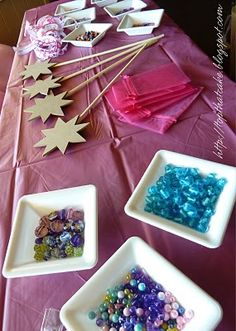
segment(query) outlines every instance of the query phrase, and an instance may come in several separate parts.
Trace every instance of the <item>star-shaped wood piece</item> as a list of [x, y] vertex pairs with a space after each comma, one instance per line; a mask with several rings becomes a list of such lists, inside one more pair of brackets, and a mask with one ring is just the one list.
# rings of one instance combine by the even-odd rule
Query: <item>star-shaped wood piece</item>
[[43, 155], [44, 156], [57, 148], [64, 154], [69, 143], [81, 143], [86, 141], [78, 132], [87, 126], [90, 123], [86, 123], [76, 124], [78, 116], [76, 116], [67, 122], [65, 122], [59, 118], [56, 123], [55, 127], [48, 129], [42, 130], [42, 132], [45, 136], [44, 138], [34, 145], [34, 147], [42, 147], [46, 146]]
[[52, 73], [50, 69], [48, 69], [52, 67], [56, 64], [54, 63], [49, 62], [49, 58], [48, 60], [41, 62], [42, 61], [37, 61], [33, 64], [27, 65], [25, 65], [25, 69], [21, 74], [22, 77], [23, 75], [23, 80], [28, 78], [32, 76], [35, 80], [42, 74], [50, 74]]
[[23, 96], [27, 95], [31, 95], [29, 97], [30, 99], [38, 94], [40, 94], [47, 95], [49, 92], [49, 90], [57, 87], [61, 86], [61, 84], [57, 82], [62, 78], [60, 77], [54, 78], [51, 76], [43, 80], [36, 80], [34, 84], [26, 87], [22, 89], [25, 91], [26, 91], [23, 95]]
[[30, 116], [29, 121], [35, 119], [39, 117], [41, 117], [42, 121], [44, 122], [48, 119], [50, 115], [60, 116], [64, 116], [64, 114], [61, 108], [62, 107], [70, 104], [74, 101], [73, 100], [69, 100], [63, 99], [67, 93], [68, 92], [63, 92], [55, 96], [51, 90], [49, 94], [44, 98], [35, 98], [35, 105], [31, 107], [24, 110], [24, 112], [31, 113], [31, 118]]

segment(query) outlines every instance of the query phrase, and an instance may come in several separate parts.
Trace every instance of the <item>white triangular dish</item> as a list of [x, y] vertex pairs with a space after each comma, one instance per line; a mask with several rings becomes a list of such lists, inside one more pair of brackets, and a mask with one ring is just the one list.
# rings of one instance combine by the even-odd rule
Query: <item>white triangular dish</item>
[[[22, 196], [18, 202], [6, 255], [2, 271], [3, 275], [7, 278], [21, 277], [54, 273], [88, 269], [92, 268], [96, 264], [97, 260], [97, 194], [95, 185], [86, 185], [72, 188]], [[53, 211], [62, 209], [64, 208], [75, 208], [82, 209], [84, 213], [85, 230], [84, 231], [84, 249], [82, 257], [68, 257], [61, 259], [57, 259], [39, 262], [34, 259], [34, 254], [35, 236], [34, 232], [39, 223], [39, 219]]]

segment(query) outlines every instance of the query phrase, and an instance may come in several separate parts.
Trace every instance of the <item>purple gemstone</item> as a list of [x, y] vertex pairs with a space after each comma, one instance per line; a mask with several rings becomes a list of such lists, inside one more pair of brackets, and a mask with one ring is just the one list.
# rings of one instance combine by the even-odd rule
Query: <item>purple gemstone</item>
[[71, 243], [74, 247], [78, 247], [83, 245], [84, 241], [84, 239], [81, 235], [80, 237], [80, 234], [76, 234], [74, 235], [73, 235], [70, 241], [71, 241]]
[[62, 220], [66, 219], [66, 215], [67, 213], [66, 209], [62, 209], [62, 210], [57, 211], [57, 215], [60, 220]]
[[35, 243], [39, 245], [42, 244], [43, 238], [36, 238], [35, 241]]

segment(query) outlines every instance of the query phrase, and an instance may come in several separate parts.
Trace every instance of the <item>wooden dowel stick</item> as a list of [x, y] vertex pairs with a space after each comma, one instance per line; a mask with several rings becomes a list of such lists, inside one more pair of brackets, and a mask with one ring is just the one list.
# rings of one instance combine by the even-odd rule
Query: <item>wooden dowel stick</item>
[[135, 51], [129, 54], [125, 57], [117, 61], [91, 77], [87, 80], [83, 82], [77, 86], [67, 92], [66, 97], [69, 97], [79, 91], [87, 85], [104, 74], [108, 72], [120, 64], [124, 62], [134, 55], [135, 55], [137, 51]]
[[128, 53], [130, 53], [135, 50], [136, 50], [141, 46], [139, 45], [135, 45], [137, 46], [128, 49], [122, 52], [105, 59], [99, 62], [94, 63], [93, 65], [89, 66], [71, 74], [61, 78], [59, 81], [60, 82], [62, 82], [74, 77], [75, 77], [96, 67], [104, 64], [111, 61]]
[[120, 51], [127, 48], [145, 43], [152, 41], [154, 42], [164, 37], [164, 34], [162, 34], [155, 37], [150, 38], [133, 43], [118, 47], [119, 48], [116, 48], [104, 51], [99, 53], [93, 54], [80, 58], [69, 60], [64, 62], [58, 63], [53, 66], [53, 68], [58, 67], [65, 65], [74, 63], [89, 59], [95, 57], [108, 54], [113, 52]]
[[144, 44], [136, 53], [131, 59], [120, 71], [109, 83], [101, 92], [91, 103], [79, 116], [77, 122], [78, 123], [80, 123], [87, 115], [87, 114], [89, 111], [97, 102], [105, 93], [110, 87], [119, 77], [126, 69], [136, 58], [145, 48], [147, 45], [148, 44]]

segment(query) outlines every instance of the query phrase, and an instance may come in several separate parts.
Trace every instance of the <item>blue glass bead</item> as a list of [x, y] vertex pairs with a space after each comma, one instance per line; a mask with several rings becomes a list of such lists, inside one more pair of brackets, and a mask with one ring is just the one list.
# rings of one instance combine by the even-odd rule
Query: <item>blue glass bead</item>
[[156, 187], [157, 186], [152, 186], [148, 188], [148, 192], [150, 195], [154, 195], [158, 193], [158, 191]]
[[70, 241], [71, 243], [74, 247], [78, 247], [83, 245], [84, 241], [83, 237], [79, 234], [74, 235], [72, 236]]
[[184, 314], [185, 310], [185, 308], [181, 306], [177, 309], [177, 310], [180, 316], [181, 315], [182, 316]]
[[90, 320], [95, 319], [96, 315], [97, 314], [93, 311], [90, 311], [88, 314], [89, 319], [92, 319]]
[[71, 234], [69, 232], [65, 231], [60, 235], [60, 239], [62, 242], [66, 242], [70, 241], [71, 237]]

